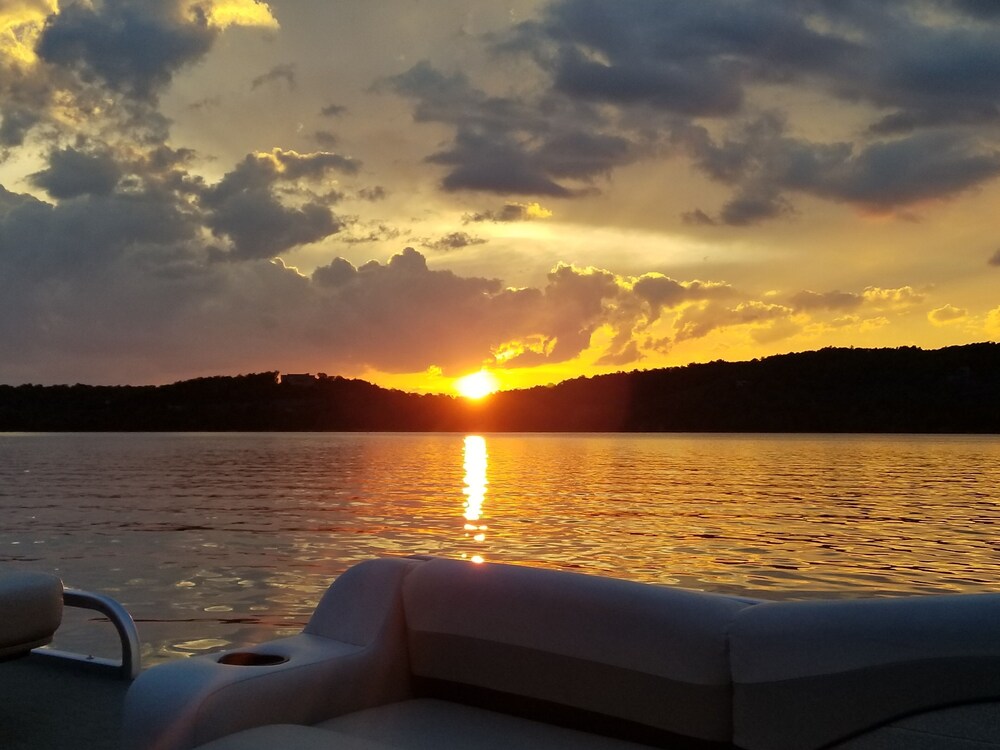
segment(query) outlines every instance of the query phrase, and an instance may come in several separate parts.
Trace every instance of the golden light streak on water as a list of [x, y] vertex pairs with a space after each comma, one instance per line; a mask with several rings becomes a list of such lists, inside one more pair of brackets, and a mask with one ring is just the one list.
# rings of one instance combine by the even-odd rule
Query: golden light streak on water
[[[487, 476], [488, 456], [485, 438], [479, 436], [467, 436], [464, 440], [463, 454], [465, 471], [463, 493], [466, 497], [463, 507], [465, 537], [471, 537], [476, 543], [485, 543], [487, 526], [480, 523], [482, 519], [483, 506], [488, 484]], [[470, 559], [474, 562], [480, 563], [485, 560], [481, 554], [473, 554]]]

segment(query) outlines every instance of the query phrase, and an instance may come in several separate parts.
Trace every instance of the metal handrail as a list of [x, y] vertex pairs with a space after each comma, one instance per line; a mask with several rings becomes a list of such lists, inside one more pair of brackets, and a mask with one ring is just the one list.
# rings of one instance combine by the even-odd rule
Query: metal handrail
[[65, 606], [93, 610], [105, 615], [116, 628], [121, 644], [121, 660], [117, 661], [80, 653], [47, 648], [36, 649], [32, 653], [41, 656], [64, 659], [86, 664], [115, 669], [123, 679], [133, 679], [139, 674], [141, 667], [140, 662], [141, 656], [138, 632], [132, 617], [122, 605], [111, 597], [91, 592], [68, 588], [63, 590], [63, 602]]

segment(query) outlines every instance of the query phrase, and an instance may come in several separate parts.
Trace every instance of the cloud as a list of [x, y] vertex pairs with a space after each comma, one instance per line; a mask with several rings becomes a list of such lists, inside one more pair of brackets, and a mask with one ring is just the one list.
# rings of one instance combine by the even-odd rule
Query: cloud
[[791, 308], [781, 305], [754, 300], [750, 300], [731, 307], [713, 302], [688, 307], [683, 310], [674, 323], [675, 332], [674, 343], [705, 337], [716, 330], [737, 326], [754, 325], [759, 331], [761, 328], [780, 331], [783, 338], [799, 328], [789, 325], [794, 312]]
[[502, 223], [507, 223], [549, 218], [553, 215], [552, 211], [535, 202], [525, 203], [507, 202], [498, 210], [491, 210], [463, 215], [463, 223], [477, 223], [481, 222]]
[[[544, 93], [532, 98], [491, 99], [462, 77], [441, 81], [433, 101], [414, 79], [406, 89], [418, 102], [416, 117], [458, 125], [454, 147], [435, 156], [441, 163], [461, 165], [444, 180], [447, 190], [487, 189], [473, 178], [476, 149], [516, 158], [525, 154], [497, 137], [500, 128], [478, 133], [483, 140], [462, 142], [463, 120], [441, 104], [466, 99], [466, 110], [491, 106], [508, 114], [543, 100], [551, 111], [601, 107], [601, 115], [580, 121], [570, 141], [579, 145], [590, 140], [594, 163], [570, 161], [590, 177], [611, 172], [648, 150], [650, 133], [660, 133], [659, 148], [686, 154], [709, 177], [732, 188], [731, 196], [716, 213], [695, 207], [681, 214], [686, 223], [705, 226], [746, 226], [785, 217], [795, 212], [790, 196], [799, 193], [879, 212], [899, 211], [933, 200], [947, 199], [1000, 176], [1000, 145], [993, 125], [1000, 114], [1000, 26], [994, 4], [972, 0], [936, 0], [933, 14], [923, 3], [781, 3], [722, 0], [622, 0], [613, 4], [592, 0], [556, 0], [546, 5], [539, 19], [523, 23], [494, 46], [499, 53], [531, 58], [543, 77]], [[861, 104], [873, 112], [867, 128], [842, 140], [815, 140], [787, 123], [785, 113], [761, 106], [758, 90], [807, 90], [827, 96], [826, 107]], [[555, 165], [537, 168], [532, 182], [522, 170], [495, 183], [509, 193], [519, 183], [523, 193], [569, 197]]]
[[989, 311], [986, 318], [985, 329], [988, 333], [996, 337], [1000, 338], [1000, 306]]
[[215, 96], [207, 97], [200, 99], [188, 105], [188, 109], [195, 111], [203, 111], [220, 107], [222, 103], [222, 97], [216, 94]]
[[370, 202], [376, 202], [384, 200], [388, 195], [388, 193], [384, 187], [380, 186], [361, 188], [358, 192], [358, 197], [363, 200]]
[[61, 7], [59, 13], [49, 16], [37, 47], [39, 57], [51, 64], [76, 71], [84, 80], [95, 77], [112, 89], [142, 99], [151, 99], [169, 83], [178, 69], [204, 58], [219, 32], [218, 27], [211, 25], [205, 15], [192, 9], [188, 12], [178, 0], [163, 2], [128, 2], [124, 0], [107, 0], [99, 4], [72, 3]]
[[[390, 241], [396, 239], [401, 236], [402, 232], [398, 229], [383, 222], [379, 222], [369, 228], [367, 232], [363, 231], [365, 225], [355, 225], [350, 233], [349, 232], [338, 238], [342, 241], [351, 244], [355, 244]], [[363, 234], [358, 232], [359, 228], [362, 229]]]
[[811, 291], [805, 290], [793, 295], [789, 301], [792, 308], [797, 311], [821, 310], [842, 311], [854, 310], [862, 305], [866, 299], [861, 295], [847, 292], [836, 291], [824, 293], [818, 293]]
[[697, 226], [717, 226], [718, 222], [701, 209], [694, 209], [694, 210], [682, 212], [681, 217], [683, 222], [688, 225]]
[[232, 26], [258, 27], [262, 28], [277, 29], [279, 25], [268, 4], [262, 0], [194, 0], [187, 0], [188, 7], [198, 12], [203, 13], [211, 25], [221, 28]]
[[71, 148], [67, 148], [50, 153], [48, 168], [30, 176], [31, 183], [45, 190], [55, 199], [65, 199], [88, 194], [101, 195], [109, 195], [114, 189], [123, 175], [120, 168], [112, 155], [108, 152], [89, 154]]
[[156, 109], [158, 98], [180, 71], [203, 60], [224, 28], [236, 25], [276, 28], [276, 23], [267, 4], [248, 0], [105, 0], [101, 2], [66, 2], [59, 4], [51, 0], [17, 0], [0, 5], [0, 99], [3, 103], [0, 147], [20, 147], [32, 130], [45, 126], [46, 138], [85, 133], [104, 127], [124, 138], [127, 134], [145, 141], [166, 139], [169, 122]]
[[924, 295], [916, 291], [911, 286], [906, 286], [898, 288], [890, 288], [868, 287], [861, 293], [866, 304], [877, 309], [886, 310], [908, 310], [924, 302]]
[[950, 197], [1000, 174], [1000, 152], [987, 147], [977, 138], [966, 133], [938, 132], [918, 133], [889, 141], [876, 141], [857, 151], [851, 143], [817, 144], [788, 136], [784, 117], [773, 112], [740, 124], [719, 140], [699, 126], [685, 126], [674, 133], [674, 140], [692, 156], [699, 167], [714, 180], [734, 187], [734, 196], [726, 203], [717, 219], [700, 210], [685, 215], [689, 223], [743, 226], [790, 213], [793, 209], [783, 193], [798, 192], [875, 211], [884, 211], [925, 201]]
[[255, 90], [266, 84], [284, 82], [290, 90], [296, 89], [296, 65], [292, 63], [274, 65], [268, 72], [255, 77], [251, 82], [251, 90]]
[[436, 240], [423, 242], [424, 246], [437, 251], [450, 251], [487, 243], [486, 239], [473, 236], [465, 232], [452, 232]]
[[648, 308], [649, 312], [648, 316], [649, 320], [656, 320], [664, 309], [674, 308], [685, 302], [715, 300], [737, 297], [738, 292], [728, 283], [695, 281], [685, 282], [672, 279], [661, 274], [650, 273], [638, 277], [632, 285], [632, 291]]
[[328, 131], [315, 131], [313, 135], [313, 140], [317, 142], [322, 148], [331, 149], [337, 146], [339, 142], [338, 138], [335, 134]]
[[276, 185], [293, 185], [303, 180], [322, 180], [331, 172], [354, 174], [361, 168], [356, 161], [333, 153], [321, 152], [310, 154], [275, 149], [268, 153], [258, 153], [247, 156], [235, 169], [225, 175], [219, 183], [203, 190], [200, 204], [207, 209], [206, 225], [216, 236], [230, 238], [234, 255], [244, 258], [270, 258], [297, 246], [318, 241], [339, 232], [345, 225], [325, 205], [314, 199], [307, 199], [297, 206], [284, 205], [275, 190]]
[[414, 100], [414, 121], [443, 123], [453, 128], [455, 136], [444, 148], [428, 156], [426, 161], [449, 168], [440, 185], [447, 191], [478, 191], [506, 195], [529, 195], [568, 197], [590, 191], [596, 178], [608, 175], [613, 169], [634, 162], [641, 153], [640, 143], [621, 134], [607, 132], [597, 110], [553, 101], [540, 102], [512, 97], [491, 96], [477, 87], [462, 73], [444, 74], [424, 60], [400, 75], [382, 79], [374, 90], [393, 93]]
[[928, 313], [928, 320], [934, 325], [940, 327], [950, 325], [963, 320], [967, 318], [969, 313], [968, 309], [958, 308], [950, 304], [934, 309]]

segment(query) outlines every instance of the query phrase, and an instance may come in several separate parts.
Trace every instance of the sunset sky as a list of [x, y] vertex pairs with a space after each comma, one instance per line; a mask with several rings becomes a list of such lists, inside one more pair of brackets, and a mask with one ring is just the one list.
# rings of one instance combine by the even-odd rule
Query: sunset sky
[[454, 379], [486, 367], [504, 388], [555, 382], [569, 377], [839, 346], [945, 346], [1000, 338], [1000, 3], [993, 0], [295, 0], [0, 0], [0, 382], [133, 384], [272, 370], [338, 374], [414, 391], [448, 392]]

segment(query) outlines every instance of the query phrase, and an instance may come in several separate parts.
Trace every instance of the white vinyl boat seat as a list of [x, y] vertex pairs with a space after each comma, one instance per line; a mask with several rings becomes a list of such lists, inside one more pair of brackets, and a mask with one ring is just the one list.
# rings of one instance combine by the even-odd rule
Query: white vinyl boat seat
[[25, 655], [33, 649], [50, 643], [61, 622], [63, 606], [63, 585], [58, 577], [50, 574], [27, 571], [0, 572], [0, 661]]
[[554, 750], [621, 750], [645, 746], [709, 750], [818, 750], [844, 741], [843, 750], [924, 749], [925, 745], [891, 745], [915, 714], [926, 738], [945, 725], [935, 712], [959, 705], [973, 712], [978, 734], [926, 748], [1000, 748], [1000, 595], [815, 602], [769, 602], [557, 571], [439, 559], [389, 558], [365, 562], [348, 570], [328, 589], [302, 635], [265, 643], [247, 652], [230, 652], [169, 663], [144, 672], [129, 690], [125, 710], [123, 750], [428, 750], [440, 748]]

